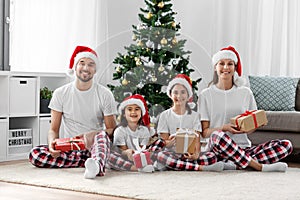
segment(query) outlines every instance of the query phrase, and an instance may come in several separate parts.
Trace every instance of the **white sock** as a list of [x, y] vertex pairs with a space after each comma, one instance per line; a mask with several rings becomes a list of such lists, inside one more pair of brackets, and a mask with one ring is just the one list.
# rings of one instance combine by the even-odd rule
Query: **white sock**
[[202, 166], [202, 171], [213, 171], [218, 172], [223, 171], [224, 167], [224, 162], [218, 162], [211, 165], [208, 165]]
[[157, 171], [166, 171], [167, 170], [166, 166], [162, 164], [159, 162], [155, 161], [153, 165], [154, 169]]
[[154, 172], [154, 168], [153, 165], [146, 165], [145, 167], [141, 168], [138, 169], [139, 172], [151, 173]]
[[265, 172], [284, 172], [286, 171], [288, 167], [287, 163], [281, 162], [276, 162], [278, 163], [268, 164], [262, 164], [262, 171]]
[[97, 161], [91, 158], [88, 158], [85, 163], [85, 169], [84, 178], [89, 179], [94, 179], [97, 175], [98, 174], [100, 169], [99, 165]]
[[236, 170], [236, 165], [231, 161], [226, 161], [228, 162], [224, 162], [224, 170]]

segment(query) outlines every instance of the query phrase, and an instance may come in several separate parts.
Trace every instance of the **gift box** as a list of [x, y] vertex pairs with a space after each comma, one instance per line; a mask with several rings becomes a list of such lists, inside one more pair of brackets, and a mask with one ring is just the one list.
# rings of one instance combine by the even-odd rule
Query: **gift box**
[[195, 148], [196, 142], [197, 133], [194, 132], [196, 131], [186, 130], [181, 130], [177, 132], [175, 137], [176, 143], [175, 152], [178, 153], [184, 154], [185, 153], [191, 153], [191, 154], [195, 152]]
[[84, 150], [85, 148], [85, 146], [83, 138], [58, 138], [60, 139], [55, 139], [56, 142], [55, 147], [56, 150], [66, 151], [75, 150]]
[[246, 132], [250, 131], [259, 127], [267, 124], [268, 122], [265, 111], [263, 110], [254, 110], [250, 111], [246, 111], [246, 112], [235, 117], [230, 119], [231, 124], [233, 124], [237, 126], [239, 131], [240, 130]]
[[152, 165], [152, 161], [150, 157], [150, 152], [146, 151], [142, 151], [144, 152], [136, 152], [133, 156], [134, 163], [137, 169], [142, 168], [148, 165]]

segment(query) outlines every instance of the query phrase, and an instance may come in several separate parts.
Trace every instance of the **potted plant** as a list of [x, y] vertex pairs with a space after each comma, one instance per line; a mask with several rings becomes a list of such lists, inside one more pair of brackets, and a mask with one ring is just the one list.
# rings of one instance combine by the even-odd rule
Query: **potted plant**
[[50, 108], [49, 110], [48, 106], [52, 97], [53, 91], [46, 87], [40, 89], [40, 113], [50, 113]]

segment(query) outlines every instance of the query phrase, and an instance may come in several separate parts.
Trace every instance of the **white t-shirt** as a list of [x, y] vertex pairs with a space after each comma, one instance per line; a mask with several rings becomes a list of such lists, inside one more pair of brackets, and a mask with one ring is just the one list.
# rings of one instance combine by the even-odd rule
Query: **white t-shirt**
[[144, 126], [139, 126], [136, 130], [136, 131], [131, 130], [128, 126], [124, 127], [123, 126], [119, 126], [119, 127], [115, 129], [114, 134], [114, 143], [113, 141], [114, 146], [122, 146], [126, 145], [129, 149], [138, 150], [133, 141], [133, 139], [138, 139], [138, 142], [140, 146], [147, 145], [151, 136], [148, 128]]
[[176, 114], [171, 108], [164, 111], [160, 114], [158, 122], [157, 131], [158, 134], [163, 133], [168, 133], [171, 135], [176, 133], [177, 128], [186, 128], [193, 129], [200, 132], [202, 131], [199, 112], [192, 111], [190, 115], [186, 110], [186, 114], [180, 115]]
[[89, 90], [85, 91], [81, 91], [76, 88], [75, 81], [58, 88], [54, 91], [53, 96], [48, 107], [54, 110], [63, 113], [62, 120], [64, 126], [63, 135], [60, 135], [60, 137], [73, 137], [80, 134], [92, 131], [99, 130], [103, 129], [103, 117], [117, 114], [115, 100], [111, 91], [103, 86], [99, 84], [94, 83]]
[[[200, 94], [200, 104], [199, 109], [201, 117], [201, 121], [209, 121], [212, 128], [221, 127], [222, 125], [230, 123], [230, 118], [234, 117], [245, 112], [247, 110], [256, 110], [257, 106], [252, 92], [248, 87], [241, 86], [241, 87], [234, 86], [229, 90], [222, 90], [218, 88], [214, 85], [213, 85], [208, 88], [204, 89]], [[251, 143], [246, 134], [232, 134], [228, 132], [227, 133], [239, 146], [243, 148], [251, 146]]]

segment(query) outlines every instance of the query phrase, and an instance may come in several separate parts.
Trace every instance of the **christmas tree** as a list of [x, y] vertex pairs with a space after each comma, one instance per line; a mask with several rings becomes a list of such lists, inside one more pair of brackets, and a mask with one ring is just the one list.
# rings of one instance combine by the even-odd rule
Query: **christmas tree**
[[[174, 16], [176, 13], [172, 10], [172, 6], [171, 0], [144, 0], [146, 7], [139, 10], [143, 13], [138, 14], [140, 22], [138, 25], [132, 25], [133, 29], [132, 39], [134, 42], [129, 46], [125, 47], [126, 53], [124, 54], [119, 53], [113, 62], [116, 66], [113, 75], [113, 80], [119, 80], [119, 85], [108, 85], [115, 97], [116, 101], [122, 102], [125, 97], [129, 95], [138, 93], [144, 96], [148, 104], [150, 116], [155, 117], [163, 110], [170, 108], [173, 103], [166, 93], [166, 88], [168, 84], [177, 74], [181, 73], [190, 76], [194, 69], [188, 68], [190, 51], [185, 51], [184, 48], [186, 41], [185, 39], [179, 39], [180, 23], [176, 23]], [[192, 81], [192, 85], [194, 92], [198, 89], [197, 86], [201, 78]], [[196, 101], [196, 94], [193, 101]]]

